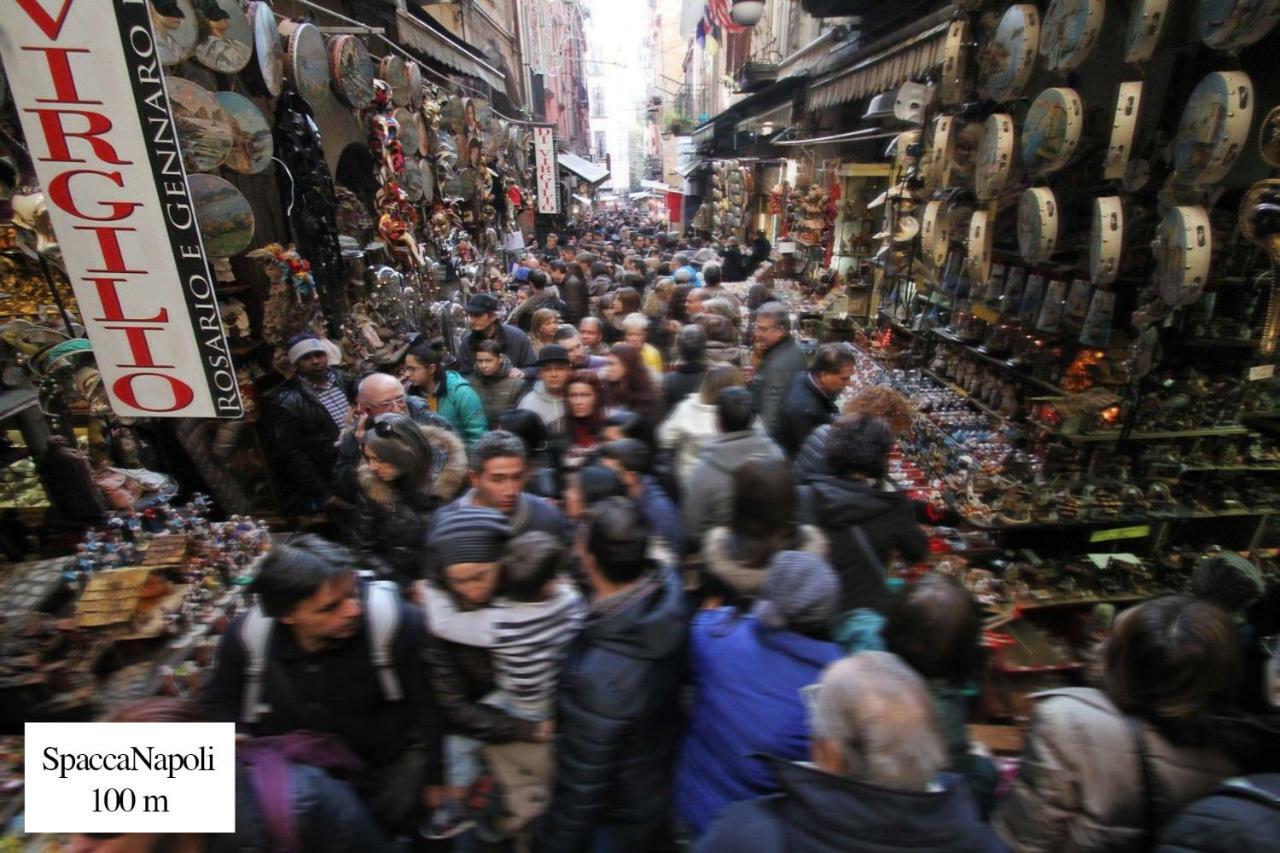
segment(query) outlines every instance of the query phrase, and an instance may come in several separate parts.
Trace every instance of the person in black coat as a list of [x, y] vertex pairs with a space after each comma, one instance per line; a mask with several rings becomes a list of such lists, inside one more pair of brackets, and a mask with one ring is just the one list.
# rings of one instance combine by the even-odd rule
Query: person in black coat
[[758, 231], [752, 243], [752, 250], [747, 262], [747, 272], [749, 276], [752, 273], [764, 262], [769, 259], [772, 250], [772, 246], [762, 231]]
[[748, 276], [747, 261], [743, 254], [736, 238], [731, 238], [722, 255], [722, 268], [723, 280], [727, 282], [737, 282], [745, 280]]
[[267, 443], [279, 486], [279, 498], [285, 515], [309, 514], [340, 505], [331, 475], [338, 457], [337, 441], [349, 418], [355, 390], [353, 381], [342, 373], [329, 367], [327, 353], [317, 338], [307, 336], [291, 340], [288, 356], [298, 372], [268, 396]]
[[1245, 853], [1249, 851], [1275, 850], [1280, 841], [1280, 773], [1265, 773], [1226, 780], [1207, 796], [1188, 805], [1170, 822], [1161, 834], [1156, 853]]
[[675, 343], [678, 359], [675, 369], [665, 375], [663, 381], [663, 394], [665, 411], [669, 412], [687, 396], [699, 390], [709, 366], [706, 356], [707, 344], [707, 337], [701, 326], [696, 324], [688, 324], [683, 327], [677, 336]]
[[782, 407], [780, 431], [775, 438], [788, 456], [794, 458], [799, 452], [808, 436], [818, 427], [834, 420], [838, 411], [837, 400], [850, 381], [854, 366], [854, 354], [840, 344], [828, 344], [819, 348], [808, 371], [797, 374], [792, 380]]
[[474, 372], [474, 359], [476, 348], [482, 340], [497, 340], [514, 367], [524, 371], [528, 377], [532, 369], [536, 370], [537, 357], [527, 335], [515, 326], [499, 322], [497, 315], [499, 304], [495, 297], [486, 293], [478, 293], [471, 297], [465, 308], [473, 332], [460, 342], [457, 354], [457, 372], [468, 375]]
[[630, 499], [613, 496], [596, 505], [585, 539], [583, 569], [595, 595], [582, 633], [570, 644], [562, 670], [558, 701], [555, 787], [549, 808], [535, 831], [535, 851], [628, 850], [658, 851], [673, 849], [670, 830], [679, 711], [678, 700], [689, 619], [678, 576], [670, 567], [658, 566], [645, 559], [648, 537], [643, 514]]
[[816, 475], [801, 490], [801, 516], [804, 521], [821, 527], [829, 541], [833, 565], [842, 579], [841, 613], [861, 607], [883, 611], [890, 600], [885, 580], [891, 557], [896, 553], [909, 562], [917, 562], [927, 556], [928, 538], [915, 520], [913, 505], [905, 492], [887, 490], [882, 480], [887, 475], [888, 457], [894, 441], [890, 428], [880, 419], [850, 414], [833, 424], [824, 449], [831, 475]]
[[564, 261], [556, 260], [551, 262], [549, 276], [559, 290], [561, 299], [565, 307], [562, 317], [563, 321], [576, 327], [583, 317], [589, 315], [590, 301], [585, 283]]
[[962, 778], [943, 772], [946, 748], [934, 722], [928, 691], [922, 679], [897, 657], [885, 652], [860, 652], [826, 668], [813, 704], [812, 764], [770, 759], [782, 793], [730, 805], [722, 809], [695, 848], [696, 853], [819, 853], [921, 851], [936, 853], [1002, 853], [1007, 849], [990, 827], [983, 823]]

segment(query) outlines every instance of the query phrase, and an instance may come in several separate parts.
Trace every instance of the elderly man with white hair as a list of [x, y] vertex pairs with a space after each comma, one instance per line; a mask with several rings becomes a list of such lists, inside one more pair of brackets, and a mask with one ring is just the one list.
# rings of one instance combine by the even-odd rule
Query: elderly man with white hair
[[863, 652], [827, 667], [811, 701], [812, 729], [811, 764], [771, 760], [782, 794], [730, 805], [721, 811], [695, 849], [700, 853], [774, 853], [834, 853], [838, 851], [932, 851], [936, 853], [984, 853], [1006, 849], [989, 827], [982, 823], [971, 795], [961, 778], [941, 771], [946, 762], [945, 746], [925, 682], [897, 656], [884, 652]]

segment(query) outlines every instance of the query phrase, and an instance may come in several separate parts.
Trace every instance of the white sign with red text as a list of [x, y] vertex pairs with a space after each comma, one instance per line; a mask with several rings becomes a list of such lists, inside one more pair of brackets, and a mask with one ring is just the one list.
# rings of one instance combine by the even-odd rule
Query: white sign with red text
[[224, 335], [208, 265], [187, 186], [146, 0], [11, 0], [0, 23], [0, 54], [74, 292], [114, 411], [124, 416], [237, 418], [243, 414], [235, 372]]
[[554, 140], [554, 129], [550, 127], [534, 127], [536, 187], [539, 213], [550, 214], [559, 213], [559, 195], [556, 154]]

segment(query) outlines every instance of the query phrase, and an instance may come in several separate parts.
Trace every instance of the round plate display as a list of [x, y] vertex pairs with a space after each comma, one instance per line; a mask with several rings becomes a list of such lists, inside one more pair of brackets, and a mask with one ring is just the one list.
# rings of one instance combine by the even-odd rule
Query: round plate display
[[1260, 155], [1266, 164], [1274, 168], [1280, 168], [1280, 107], [1276, 107], [1269, 112], [1262, 122], [1259, 132], [1259, 143]]
[[368, 105], [373, 98], [374, 66], [362, 39], [350, 34], [335, 36], [329, 43], [329, 68], [334, 92], [343, 103], [355, 109], [361, 109]]
[[1266, 251], [1273, 263], [1280, 263], [1280, 233], [1270, 232], [1260, 236], [1258, 227], [1259, 205], [1267, 205], [1270, 212], [1274, 212], [1275, 206], [1280, 200], [1280, 180], [1268, 179], [1256, 183], [1246, 192], [1242, 200], [1238, 217], [1239, 226], [1243, 237]]
[[1008, 114], [998, 113], [990, 116], [987, 120], [975, 175], [975, 188], [977, 197], [981, 200], [989, 200], [999, 193], [1006, 184], [1012, 169], [1015, 146], [1015, 135], [1012, 117]]
[[419, 65], [415, 62], [406, 62], [406, 73], [408, 80], [409, 91], [408, 96], [411, 107], [416, 110], [421, 106], [423, 100], [422, 81], [422, 73]]
[[392, 114], [398, 124], [398, 139], [406, 156], [419, 150], [421, 141], [418, 135], [418, 128], [413, 119], [413, 114], [407, 108], [396, 108]]
[[397, 178], [409, 201], [416, 204], [423, 201], [425, 190], [420, 164], [416, 157], [406, 157], [403, 171]]
[[429, 156], [430, 152], [430, 136], [428, 132], [425, 119], [420, 111], [413, 112], [413, 124], [418, 136], [418, 153], [422, 156]]
[[1049, 70], [1068, 71], [1077, 68], [1085, 61], [1094, 48], [1104, 20], [1105, 8], [1103, 0], [1052, 0], [1044, 17], [1041, 41], [1041, 52]]
[[200, 25], [190, 0], [150, 0], [148, 4], [155, 40], [155, 50], [162, 65], [171, 66], [179, 64], [192, 56], [200, 35]]
[[941, 100], [944, 105], [955, 105], [963, 102], [968, 88], [968, 70], [970, 50], [969, 26], [966, 19], [962, 18], [952, 21], [949, 27], [944, 48], [944, 56], [940, 82]]
[[199, 4], [198, 18], [200, 23], [201, 39], [195, 47], [194, 56], [202, 65], [216, 72], [228, 74], [237, 73], [246, 67], [253, 54], [253, 34], [248, 19], [242, 9], [239, 0], [205, 0]]
[[1209, 217], [1205, 209], [1198, 206], [1173, 207], [1165, 216], [1158, 228], [1156, 244], [1157, 279], [1163, 300], [1170, 306], [1186, 306], [1197, 301], [1208, 279], [1212, 247]]
[[1121, 200], [1118, 196], [1099, 197], [1094, 200], [1089, 252], [1089, 271], [1091, 280], [1098, 285], [1114, 282], [1117, 275], [1124, 242], [1124, 218]]
[[175, 121], [184, 167], [188, 173], [209, 172], [217, 169], [230, 154], [235, 133], [232, 121], [213, 93], [185, 79], [168, 76], [166, 84]]
[[1108, 150], [1104, 168], [1104, 177], [1109, 180], [1123, 179], [1131, 155], [1143, 85], [1141, 82], [1125, 82], [1120, 84]]
[[1202, 39], [1208, 46], [1221, 50], [1237, 50], [1260, 40], [1280, 21], [1280, 0], [1199, 0], [1199, 32]]
[[1132, 63], [1145, 61], [1151, 57], [1158, 42], [1166, 19], [1170, 0], [1141, 0], [1132, 8], [1125, 39], [1124, 61]]
[[315, 25], [306, 22], [284, 21], [280, 25], [280, 32], [287, 39], [285, 70], [288, 81], [292, 88], [314, 107], [324, 95], [329, 86], [329, 64], [323, 36]]
[[254, 103], [242, 95], [231, 92], [219, 92], [216, 96], [218, 102], [230, 118], [233, 130], [233, 136], [230, 152], [225, 161], [227, 167], [241, 174], [259, 174], [269, 166], [273, 153], [273, 140], [271, 130], [264, 116]]
[[1001, 19], [985, 56], [984, 75], [980, 88], [981, 96], [998, 101], [1010, 100], [1018, 95], [1027, 82], [1033, 70], [1040, 40], [1040, 18], [1035, 6], [1028, 4], [1017, 4], [1010, 7]]
[[949, 235], [945, 226], [946, 221], [943, 215], [943, 202], [939, 200], [932, 200], [926, 204], [921, 225], [921, 245], [923, 253], [932, 261], [935, 270], [940, 269], [945, 260], [949, 246]]
[[1172, 145], [1174, 168], [1181, 183], [1195, 187], [1216, 183], [1227, 175], [1246, 142], [1251, 124], [1253, 108], [1252, 85], [1250, 78], [1242, 72], [1212, 72], [1200, 82], [1188, 100]]
[[221, 177], [198, 174], [189, 176], [188, 183], [206, 253], [210, 258], [231, 257], [246, 249], [252, 244], [254, 232], [254, 217], [249, 204], [239, 190]]
[[940, 115], [935, 119], [931, 144], [927, 156], [926, 168], [922, 169], [924, 183], [926, 190], [933, 190], [947, 185], [948, 177], [953, 160], [954, 140], [953, 135], [954, 117], [947, 115]]
[[409, 106], [411, 98], [408, 64], [404, 58], [395, 54], [389, 54], [380, 61], [378, 76], [390, 86], [392, 91], [392, 101], [395, 106], [402, 107]]
[[972, 280], [976, 283], [986, 284], [990, 279], [992, 267], [992, 234], [988, 226], [989, 214], [986, 209], [974, 211], [970, 223], [968, 236], [966, 266]]
[[249, 4], [248, 13], [252, 27], [257, 69], [266, 93], [273, 97], [278, 97], [284, 90], [284, 60], [279, 29], [273, 11], [268, 3], [255, 1]]
[[1052, 190], [1044, 187], [1035, 187], [1025, 190], [1019, 202], [1017, 234], [1020, 254], [1028, 262], [1039, 263], [1048, 261], [1057, 245], [1059, 226], [1058, 207], [1056, 198]]
[[1043, 175], [1063, 168], [1070, 160], [1081, 140], [1083, 125], [1083, 103], [1075, 90], [1066, 88], [1050, 88], [1040, 93], [1030, 107], [1023, 125], [1021, 139], [1021, 154], [1023, 163], [1030, 172]]
[[419, 161], [419, 168], [422, 176], [424, 192], [424, 201], [429, 204], [433, 201], [435, 190], [435, 177], [432, 163], [427, 159], [423, 159]]

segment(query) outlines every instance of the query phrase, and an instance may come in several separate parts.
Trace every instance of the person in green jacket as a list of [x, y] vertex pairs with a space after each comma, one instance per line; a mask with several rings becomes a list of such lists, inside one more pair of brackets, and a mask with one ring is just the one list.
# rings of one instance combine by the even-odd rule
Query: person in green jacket
[[426, 341], [420, 338], [411, 344], [405, 355], [402, 376], [406, 383], [408, 393], [425, 398], [430, 409], [444, 419], [462, 439], [468, 450], [487, 430], [487, 419], [481, 398], [461, 374], [443, 368], [444, 348], [441, 340]]

